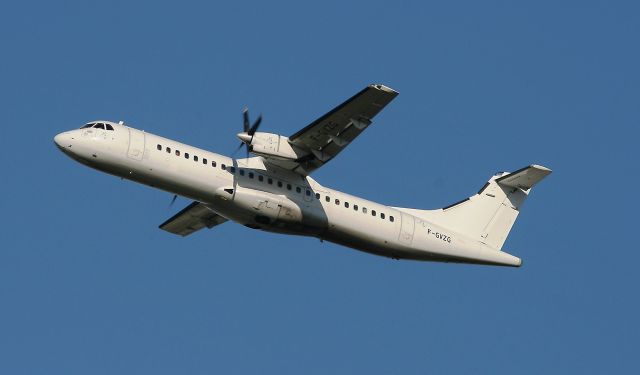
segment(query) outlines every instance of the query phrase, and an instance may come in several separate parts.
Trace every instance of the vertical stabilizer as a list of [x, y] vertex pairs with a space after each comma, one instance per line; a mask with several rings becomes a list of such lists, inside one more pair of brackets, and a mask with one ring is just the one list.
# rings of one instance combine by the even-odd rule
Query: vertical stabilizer
[[532, 187], [549, 174], [551, 170], [545, 167], [537, 165], [532, 165], [511, 173], [502, 173], [492, 177], [477, 194], [460, 202], [438, 210], [419, 211], [419, 216], [473, 239], [477, 240], [497, 250], [501, 249], [519, 213], [520, 208], [527, 197]]

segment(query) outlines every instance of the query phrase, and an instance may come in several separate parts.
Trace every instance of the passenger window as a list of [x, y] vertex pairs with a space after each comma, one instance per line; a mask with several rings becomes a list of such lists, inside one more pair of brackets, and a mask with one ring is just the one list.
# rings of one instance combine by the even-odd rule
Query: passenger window
[[311, 196], [311, 191], [307, 189], [306, 191], [306, 195], [309, 196]]
[[253, 179], [254, 177], [254, 173], [253, 172], [249, 172], [248, 175], [250, 179]]
[[368, 208], [364, 207], [363, 206], [362, 211], [365, 215], [367, 213], [367, 209]]
[[376, 216], [376, 211], [374, 210], [371, 211], [372, 216]]
[[330, 202], [330, 197], [328, 196], [325, 197], [326, 202]]
[[226, 170], [226, 165], [225, 164], [221, 164], [221, 168], [222, 170]]
[[228, 170], [231, 174], [235, 173], [235, 167], [231, 166], [228, 168]]
[[344, 204], [345, 208], [349, 208], [349, 203], [348, 202], [344, 202]]
[[185, 159], [189, 159], [189, 153], [184, 152], [186, 153], [184, 155]]
[[240, 169], [239, 172], [241, 176], [244, 176], [245, 174], [245, 170], [244, 169]]
[[162, 150], [162, 147], [159, 143], [157, 146], [157, 150]]
[[296, 188], [296, 192], [299, 193], [301, 193], [301, 189], [298, 185]]
[[193, 160], [197, 162], [198, 160], [198, 156], [195, 156], [195, 154]]
[[353, 207], [354, 211], [358, 211], [358, 205], [353, 204], [355, 205]]
[[390, 222], [394, 222], [394, 217], [393, 216], [389, 216], [389, 218]]
[[206, 158], [203, 158], [203, 164], [208, 164], [208, 162]]
[[212, 161], [211, 163], [212, 167], [216, 167], [217, 163], [216, 165], [216, 161]]
[[287, 184], [287, 190], [292, 190], [292, 185], [291, 184]]
[[319, 193], [316, 193], [315, 195], [316, 199], [318, 199], [319, 200], [321, 196]]
[[272, 178], [268, 178], [267, 182], [269, 183], [267, 184], [273, 184], [273, 179]]
[[340, 204], [340, 200], [339, 199], [335, 199], [335, 204], [338, 205]]
[[110, 124], [106, 124], [106, 130], [113, 131], [114, 129]]
[[258, 175], [258, 179], [261, 183], [264, 179], [265, 178], [261, 175]]
[[167, 147], [166, 150], [167, 153], [171, 153], [171, 148], [169, 147]]
[[385, 219], [385, 214], [384, 213], [380, 213], [380, 217], [381, 219]]
[[179, 150], [175, 150], [175, 154], [176, 156], [180, 156], [180, 151]]

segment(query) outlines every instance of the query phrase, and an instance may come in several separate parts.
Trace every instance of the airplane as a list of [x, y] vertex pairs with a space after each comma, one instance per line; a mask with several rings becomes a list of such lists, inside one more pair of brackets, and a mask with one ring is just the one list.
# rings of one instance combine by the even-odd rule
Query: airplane
[[533, 187], [552, 171], [548, 168], [533, 164], [511, 173], [503, 172], [493, 175], [475, 195], [443, 208], [430, 210], [389, 206], [326, 187], [314, 180], [310, 175], [335, 157], [371, 124], [374, 117], [399, 94], [383, 84], [371, 84], [332, 110], [289, 137], [258, 131], [263, 116], [251, 124], [247, 110], [243, 110], [243, 131], [236, 135], [241, 141], [239, 148], [246, 147], [247, 157], [242, 159], [232, 158], [127, 126], [124, 122], [92, 121], [77, 129], [60, 133], [54, 137], [55, 144], [64, 154], [91, 168], [172, 193], [174, 199], [179, 195], [194, 201], [160, 225], [160, 229], [181, 236], [187, 236], [204, 228], [212, 228], [228, 221], [234, 221], [250, 228], [277, 233], [314, 237], [372, 254], [398, 259], [520, 267], [521, 259], [502, 250], [503, 245], [519, 213], [521, 207]]

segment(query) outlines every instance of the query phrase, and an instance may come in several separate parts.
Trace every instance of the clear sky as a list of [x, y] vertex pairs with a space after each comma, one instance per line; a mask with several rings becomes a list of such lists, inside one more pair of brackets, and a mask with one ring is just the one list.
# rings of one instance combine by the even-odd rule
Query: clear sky
[[[416, 2], [370, 0], [359, 2], [247, 2], [15, 1], [4, 4], [0, 13], [0, 150], [3, 170], [0, 251], [0, 372], [4, 374], [242, 374], [597, 373], [637, 373], [639, 329], [637, 216], [638, 148], [640, 109], [640, 10], [636, 2], [586, 1], [449, 1], [439, 5]], [[51, 141], [54, 135], [96, 119], [123, 120], [134, 127], [228, 155], [237, 147], [243, 105], [265, 116], [261, 130], [290, 135], [370, 83], [384, 83], [401, 93], [350, 147], [313, 176], [322, 184], [391, 205], [424, 208], [438, 208], [474, 194], [493, 173], [539, 163], [555, 172], [534, 189], [504, 247], [525, 261], [521, 269], [388, 260], [313, 239], [268, 234], [230, 223], [182, 239], [159, 230], [158, 225], [190, 202], [182, 197], [170, 208], [171, 195], [88, 169], [61, 154]]]

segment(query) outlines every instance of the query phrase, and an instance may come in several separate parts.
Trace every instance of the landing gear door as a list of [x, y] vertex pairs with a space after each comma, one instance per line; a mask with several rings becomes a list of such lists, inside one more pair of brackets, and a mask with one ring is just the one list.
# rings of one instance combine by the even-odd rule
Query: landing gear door
[[414, 217], [405, 213], [401, 213], [401, 227], [399, 237], [400, 244], [411, 245], [413, 238], [414, 234], [415, 224]]

